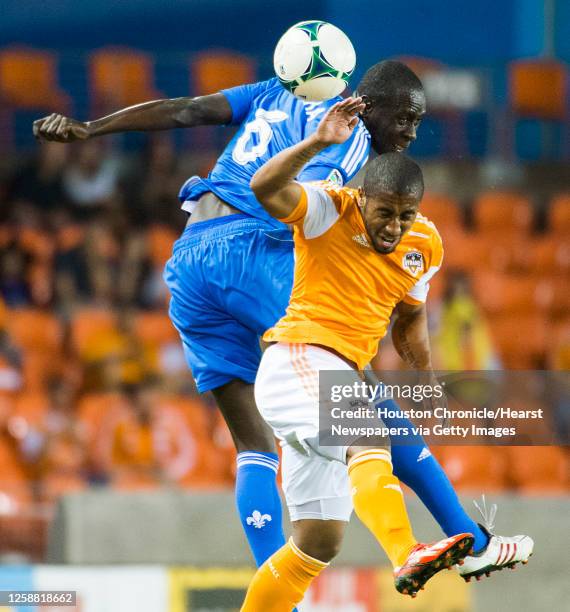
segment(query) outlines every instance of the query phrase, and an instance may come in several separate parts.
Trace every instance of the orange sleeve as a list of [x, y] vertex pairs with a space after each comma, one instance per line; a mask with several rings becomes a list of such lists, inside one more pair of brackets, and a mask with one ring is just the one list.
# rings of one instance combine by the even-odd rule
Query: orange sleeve
[[298, 185], [301, 187], [301, 193], [300, 198], [293, 211], [287, 216], [283, 218], [279, 218], [278, 220], [286, 224], [297, 224], [303, 220], [307, 212], [308, 205], [308, 201], [306, 192], [302, 185]]

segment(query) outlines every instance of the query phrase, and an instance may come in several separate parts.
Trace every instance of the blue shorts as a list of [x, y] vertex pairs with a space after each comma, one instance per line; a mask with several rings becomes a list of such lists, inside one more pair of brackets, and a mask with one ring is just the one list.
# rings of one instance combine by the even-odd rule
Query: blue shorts
[[170, 316], [182, 339], [187, 362], [192, 371], [199, 391], [206, 392], [238, 378], [250, 384], [254, 382], [261, 357], [259, 337], [284, 315], [292, 289], [294, 266], [292, 233], [286, 229], [275, 229], [263, 221], [244, 214], [236, 214], [189, 225], [174, 246], [173, 254], [165, 267], [164, 278], [171, 292]]

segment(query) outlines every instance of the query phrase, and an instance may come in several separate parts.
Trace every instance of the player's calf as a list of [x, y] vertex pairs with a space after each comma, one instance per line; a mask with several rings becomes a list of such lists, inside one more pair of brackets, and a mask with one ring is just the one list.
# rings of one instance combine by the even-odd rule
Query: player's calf
[[[257, 571], [249, 586], [244, 603], [241, 612], [289, 612], [301, 601], [314, 579], [327, 567], [328, 563], [313, 557], [299, 547], [292, 536], [287, 543], [267, 560]], [[327, 533], [331, 538], [336, 538], [335, 530], [330, 531], [327, 525], [328, 521], [319, 521], [315, 520], [313, 525], [306, 526], [304, 537], [309, 538], [312, 532], [317, 540], [327, 540]], [[321, 528], [315, 524], [321, 522]]]

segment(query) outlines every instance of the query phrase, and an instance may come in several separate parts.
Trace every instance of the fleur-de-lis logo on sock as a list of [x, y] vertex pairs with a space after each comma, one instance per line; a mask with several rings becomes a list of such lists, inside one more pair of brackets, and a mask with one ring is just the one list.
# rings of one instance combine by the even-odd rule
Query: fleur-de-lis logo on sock
[[252, 516], [247, 517], [246, 521], [248, 525], [253, 525], [255, 528], [260, 529], [266, 525], [266, 522], [270, 522], [272, 519], [271, 515], [267, 514], [263, 514], [257, 510], [252, 511]]

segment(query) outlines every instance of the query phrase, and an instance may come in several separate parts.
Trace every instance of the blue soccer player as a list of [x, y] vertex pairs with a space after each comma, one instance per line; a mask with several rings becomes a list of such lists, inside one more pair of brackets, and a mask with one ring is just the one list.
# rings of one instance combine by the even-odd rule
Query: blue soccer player
[[[322, 116], [338, 99], [320, 103], [305, 103], [284, 90], [275, 77], [267, 81], [241, 86], [203, 97], [157, 100], [130, 107], [94, 121], [82, 122], [55, 113], [33, 123], [37, 139], [71, 142], [118, 132], [159, 130], [206, 125], [233, 125], [240, 126], [207, 178], [191, 177], [179, 192], [183, 209], [191, 213], [185, 231], [175, 245], [164, 275], [171, 292], [170, 316], [181, 336], [186, 357], [200, 392], [212, 391], [231, 433], [237, 450], [236, 504], [247, 539], [258, 566], [283, 545], [282, 514], [276, 481], [278, 459], [272, 432], [260, 416], [254, 401], [253, 386], [261, 356], [259, 338], [285, 314], [293, 281], [293, 242], [289, 229], [266, 213], [249, 188], [251, 178], [267, 160], [315, 130]], [[312, 159], [298, 178], [303, 181], [328, 180], [344, 185], [365, 165], [371, 147], [378, 153], [405, 150], [416, 137], [416, 131], [427, 109], [423, 87], [416, 75], [401, 62], [383, 61], [368, 69], [357, 89], [367, 105], [350, 139], [342, 145], [330, 147]], [[527, 559], [532, 549], [527, 537], [501, 538], [474, 522], [466, 513], [445, 473], [419, 435], [411, 444], [393, 446], [394, 475], [414, 490], [448, 536], [466, 532], [475, 535], [474, 553], [460, 570], [466, 579]], [[431, 355], [422, 338], [428, 338], [425, 305], [400, 305], [394, 327], [395, 345], [403, 359], [413, 368], [431, 370]], [[385, 421], [388, 426], [411, 424], [403, 420]]]

